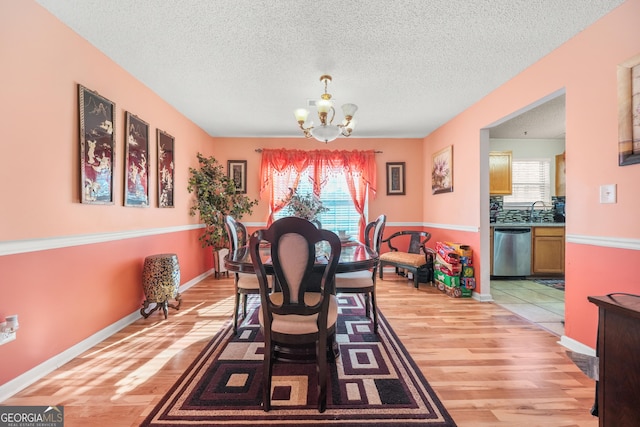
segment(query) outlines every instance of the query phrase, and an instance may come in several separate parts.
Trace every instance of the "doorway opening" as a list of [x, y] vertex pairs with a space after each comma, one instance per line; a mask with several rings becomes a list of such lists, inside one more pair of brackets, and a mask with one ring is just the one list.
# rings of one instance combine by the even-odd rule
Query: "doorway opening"
[[[489, 190], [489, 152], [511, 152], [513, 160], [525, 162], [529, 159], [548, 159], [550, 166], [549, 175], [550, 189], [553, 199], [552, 206], [535, 207], [536, 218], [544, 218], [544, 223], [528, 224], [534, 226], [543, 226], [564, 227], [565, 189], [564, 171], [565, 137], [565, 92], [563, 88], [528, 106], [511, 114], [483, 129], [481, 133], [481, 155], [485, 159], [487, 167], [486, 178], [486, 207], [481, 219], [487, 232], [480, 235], [484, 246], [489, 252], [493, 252], [492, 241], [492, 232], [496, 224], [530, 223], [531, 219], [531, 207], [536, 200], [528, 204], [523, 200], [520, 206], [502, 204], [496, 208], [496, 200], [502, 201], [501, 197], [491, 197]], [[559, 335], [564, 335], [564, 291], [544, 283], [538, 283], [539, 279], [564, 280], [564, 262], [561, 261], [561, 270], [554, 273], [552, 277], [543, 274], [544, 269], [537, 269], [538, 264], [532, 263], [532, 270], [521, 278], [493, 277], [491, 273], [483, 274], [483, 283], [489, 283], [487, 290], [483, 284], [483, 294], [505, 308]], [[483, 271], [490, 272], [494, 261], [492, 255], [484, 266]], [[564, 237], [562, 237], [561, 252], [564, 260]], [[562, 209], [562, 216], [555, 214], [557, 207]], [[519, 186], [519, 193], [524, 190]], [[501, 215], [497, 214], [499, 208]], [[532, 257], [536, 256], [534, 250]]]

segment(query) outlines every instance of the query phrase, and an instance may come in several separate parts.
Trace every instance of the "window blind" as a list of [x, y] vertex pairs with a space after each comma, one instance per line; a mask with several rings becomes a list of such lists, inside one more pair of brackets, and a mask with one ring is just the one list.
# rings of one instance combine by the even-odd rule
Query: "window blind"
[[[320, 214], [318, 218], [323, 228], [331, 230], [335, 232], [339, 230], [346, 230], [347, 235], [357, 236], [359, 231], [358, 229], [359, 215], [356, 210], [347, 187], [346, 181], [340, 169], [335, 169], [330, 175], [329, 180], [322, 189], [321, 198], [323, 205], [329, 209], [328, 211]], [[297, 190], [299, 194], [304, 195], [313, 193], [312, 184], [308, 168], [301, 175]], [[277, 219], [290, 215], [290, 212], [285, 208], [273, 215]], [[276, 179], [275, 185], [284, 185]]]
[[512, 160], [512, 194], [504, 196], [503, 201], [505, 208], [516, 208], [529, 207], [534, 201], [542, 201], [550, 205], [551, 203], [550, 178], [550, 159], [528, 159], [524, 160]]

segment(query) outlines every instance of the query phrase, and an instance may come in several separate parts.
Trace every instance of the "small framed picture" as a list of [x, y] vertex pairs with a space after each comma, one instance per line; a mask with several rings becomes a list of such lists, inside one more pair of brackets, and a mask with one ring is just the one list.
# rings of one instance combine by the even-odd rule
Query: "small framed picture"
[[247, 160], [228, 160], [227, 165], [228, 173], [228, 177], [234, 181], [236, 188], [236, 193], [247, 194], [247, 177], [246, 173], [247, 167]]
[[82, 85], [78, 85], [80, 137], [80, 157], [81, 203], [90, 204], [114, 204], [114, 189], [115, 139], [114, 129], [115, 125], [115, 104], [97, 93], [88, 89]]
[[174, 155], [174, 139], [171, 135], [159, 129], [157, 131], [157, 149], [158, 157], [157, 161], [158, 169], [158, 206], [161, 208], [170, 208], [174, 207]]
[[386, 167], [387, 195], [405, 195], [405, 162], [387, 162]]
[[149, 178], [148, 174], [149, 158], [149, 143], [148, 136], [149, 124], [129, 112], [126, 112], [125, 119], [126, 124], [125, 143], [125, 171], [124, 206], [143, 207], [149, 207]]

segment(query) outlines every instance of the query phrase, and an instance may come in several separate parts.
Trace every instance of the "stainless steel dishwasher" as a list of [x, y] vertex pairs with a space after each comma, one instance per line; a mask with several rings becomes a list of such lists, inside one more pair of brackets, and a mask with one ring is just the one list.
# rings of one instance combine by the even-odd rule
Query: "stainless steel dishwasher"
[[531, 273], [531, 228], [494, 228], [493, 253], [493, 276], [529, 276]]

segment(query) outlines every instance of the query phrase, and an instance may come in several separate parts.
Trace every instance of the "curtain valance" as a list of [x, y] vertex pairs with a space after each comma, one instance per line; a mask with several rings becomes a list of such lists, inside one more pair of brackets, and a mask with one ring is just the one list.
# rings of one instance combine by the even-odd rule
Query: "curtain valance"
[[320, 195], [322, 183], [326, 182], [331, 169], [341, 168], [346, 175], [359, 175], [364, 185], [368, 186], [369, 190], [374, 197], [376, 193], [376, 187], [377, 171], [375, 159], [375, 150], [362, 151], [358, 150], [313, 150], [309, 151], [285, 149], [263, 149], [260, 173], [261, 182], [260, 189], [261, 194], [268, 190], [271, 183], [270, 177], [275, 173], [283, 173], [289, 168], [293, 169], [298, 175], [308, 167], [313, 166], [314, 175], [313, 179], [314, 193]]

